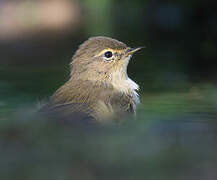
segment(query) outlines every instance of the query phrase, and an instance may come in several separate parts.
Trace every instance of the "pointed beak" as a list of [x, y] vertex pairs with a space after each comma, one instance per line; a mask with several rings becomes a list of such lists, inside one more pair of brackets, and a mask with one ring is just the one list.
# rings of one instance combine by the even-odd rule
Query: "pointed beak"
[[131, 55], [140, 50], [146, 47], [144, 47], [143, 45], [143, 47], [131, 48], [128, 49], [126, 53], [127, 55]]

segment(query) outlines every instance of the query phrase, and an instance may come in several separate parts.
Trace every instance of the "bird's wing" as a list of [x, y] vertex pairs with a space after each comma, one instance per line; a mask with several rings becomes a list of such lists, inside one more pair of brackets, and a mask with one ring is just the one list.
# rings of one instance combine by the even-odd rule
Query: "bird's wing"
[[135, 105], [132, 99], [132, 97], [123, 93], [117, 93], [113, 95], [111, 99], [111, 103], [114, 108], [115, 106], [116, 111], [122, 112], [123, 113], [127, 113], [134, 114], [135, 112]]
[[39, 112], [39, 113], [45, 115], [49, 119], [53, 119], [59, 121], [57, 122], [75, 123], [79, 123], [77, 124], [84, 123], [89, 123], [93, 121], [94, 120], [90, 115], [90, 111], [87, 105], [79, 103], [67, 103], [63, 104], [51, 105], [48, 104], [41, 108]]

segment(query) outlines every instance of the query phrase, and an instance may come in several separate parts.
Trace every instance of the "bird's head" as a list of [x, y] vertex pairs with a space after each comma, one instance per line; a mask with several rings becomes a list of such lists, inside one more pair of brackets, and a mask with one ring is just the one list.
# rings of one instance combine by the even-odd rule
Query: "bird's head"
[[116, 76], [120, 78], [127, 78], [127, 66], [131, 57], [134, 53], [143, 47], [135, 48], [131, 48], [121, 42], [111, 38], [105, 37], [93, 37], [84, 42], [78, 49], [73, 57], [73, 60], [71, 64], [71, 78], [76, 78], [84, 80], [96, 80], [103, 81], [103, 80], [107, 81], [111, 80]]

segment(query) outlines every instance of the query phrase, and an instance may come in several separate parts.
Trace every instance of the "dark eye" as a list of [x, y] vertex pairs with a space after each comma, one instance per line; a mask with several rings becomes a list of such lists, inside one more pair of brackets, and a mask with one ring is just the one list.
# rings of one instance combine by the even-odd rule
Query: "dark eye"
[[105, 57], [107, 58], [111, 58], [113, 55], [114, 54], [110, 51], [106, 51], [104, 54]]

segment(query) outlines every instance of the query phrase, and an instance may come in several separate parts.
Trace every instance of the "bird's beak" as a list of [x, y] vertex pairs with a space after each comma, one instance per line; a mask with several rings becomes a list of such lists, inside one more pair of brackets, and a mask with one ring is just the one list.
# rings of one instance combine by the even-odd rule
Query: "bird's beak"
[[131, 55], [140, 50], [141, 49], [145, 48], [144, 45], [143, 47], [131, 48], [128, 49], [126, 53], [127, 55]]

